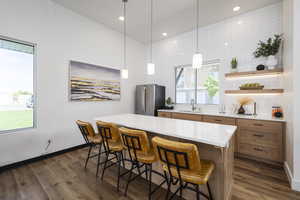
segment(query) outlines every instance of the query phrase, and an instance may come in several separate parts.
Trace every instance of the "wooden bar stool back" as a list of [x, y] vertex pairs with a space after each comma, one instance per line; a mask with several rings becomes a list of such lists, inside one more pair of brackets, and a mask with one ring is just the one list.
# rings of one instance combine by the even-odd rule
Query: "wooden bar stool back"
[[[158, 160], [154, 152], [147, 134], [145, 131], [129, 129], [127, 128], [120, 128], [119, 130], [124, 148], [128, 150], [129, 159], [124, 160], [131, 162], [131, 167], [129, 171], [129, 178], [128, 178], [126, 187], [125, 191], [125, 195], [127, 195], [127, 191], [128, 189], [129, 183], [136, 179], [138, 177], [145, 173], [147, 179], [149, 183], [148, 199], [151, 199], [151, 195], [163, 184], [167, 181], [165, 180], [158, 186], [153, 190], [151, 189], [152, 183], [152, 173], [154, 173], [165, 178], [165, 176], [152, 169], [152, 164]], [[138, 174], [132, 178], [133, 170], [137, 168]], [[145, 167], [145, 170], [142, 171], [142, 167]], [[126, 171], [122, 176], [128, 173]]]
[[[124, 149], [121, 141], [119, 131], [117, 125], [116, 125], [112, 123], [108, 123], [100, 121], [97, 121], [96, 124], [99, 132], [102, 138], [106, 154], [106, 158], [104, 162], [99, 164], [104, 164], [102, 172], [101, 178], [103, 181], [104, 174], [106, 169], [112, 166], [117, 164], [118, 166], [118, 176], [117, 189], [119, 192], [120, 172], [121, 163], [123, 163], [124, 168], [125, 166], [123, 158], [123, 149]], [[116, 159], [116, 162], [113, 162], [109, 165], [107, 165], [109, 161], [113, 161], [111, 160]], [[111, 155], [115, 156], [111, 158], [108, 157]]]
[[[179, 192], [182, 199], [182, 190], [186, 188], [195, 191], [196, 193], [197, 200], [200, 199], [200, 195], [201, 195], [211, 200], [212, 196], [210, 188], [208, 181], [213, 171], [215, 166], [213, 162], [206, 160], [200, 160], [199, 152], [197, 146], [193, 144], [187, 143], [178, 142], [161, 138], [159, 137], [154, 137], [152, 140], [155, 152], [158, 158], [162, 165], [163, 170], [169, 174], [168, 187], [168, 192], [165, 199], [168, 199], [168, 195], [170, 191], [170, 186], [179, 184], [179, 186], [175, 193], [169, 198], [171, 199]], [[208, 195], [202, 193], [199, 189], [199, 185], [204, 185], [202, 184], [207, 184]], [[192, 185], [193, 187], [188, 186]]]
[[[101, 151], [102, 147], [102, 139], [100, 135], [95, 133], [93, 126], [88, 122], [80, 121], [82, 120], [77, 120], [76, 123], [79, 128], [82, 135], [86, 143], [89, 147], [88, 155], [86, 159], [85, 166], [86, 169], [89, 159], [98, 156], [98, 164], [100, 160]], [[91, 155], [91, 152], [92, 148], [98, 146], [99, 144], [99, 150], [98, 154]], [[97, 167], [96, 177], [98, 175], [99, 167]]]

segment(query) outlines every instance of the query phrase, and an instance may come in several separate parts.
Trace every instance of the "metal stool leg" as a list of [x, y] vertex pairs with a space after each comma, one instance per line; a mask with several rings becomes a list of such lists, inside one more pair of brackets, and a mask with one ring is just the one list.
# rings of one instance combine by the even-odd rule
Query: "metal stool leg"
[[132, 174], [132, 172], [134, 168], [134, 164], [132, 162], [131, 164], [131, 168], [129, 174], [129, 175], [126, 186], [125, 190], [125, 194], [123, 195], [127, 196], [128, 187], [129, 185]]
[[169, 198], [170, 189], [171, 185], [171, 181], [169, 180], [168, 179], [167, 184], [168, 184], [166, 196], [166, 200], [170, 199]]
[[151, 196], [152, 188], [151, 190], [152, 184], [152, 164], [149, 164], [147, 168], [150, 167], [149, 168], [149, 172], [148, 169], [146, 170], [148, 171], [147, 174], [149, 173], [149, 181], [148, 179], [149, 183], [149, 194], [148, 199], [151, 200]]
[[182, 193], [183, 187], [181, 179], [180, 182], [180, 192], [179, 190], [180, 194], [180, 199], [182, 199]]
[[94, 145], [90, 144], [88, 155], [85, 163], [85, 169], [86, 169], [88, 161], [90, 157], [91, 150], [93, 146]]
[[208, 182], [207, 181], [207, 186], [209, 194], [209, 199], [212, 200], [213, 200], [211, 190]]
[[108, 154], [107, 152], [106, 157], [103, 169], [102, 171], [101, 180], [103, 180], [105, 169], [106, 171], [106, 167], [108, 160], [109, 156], [109, 152]]
[[196, 199], [199, 200], [200, 200], [199, 186], [199, 185], [194, 186], [196, 187]]
[[118, 165], [118, 173], [117, 186], [117, 190], [119, 193], [119, 189], [120, 177], [120, 172], [121, 162], [123, 161], [122, 158], [122, 152], [116, 152]]
[[102, 143], [100, 143], [99, 150], [98, 158], [97, 162], [97, 166], [96, 177], [98, 177], [99, 168], [100, 164], [100, 160], [102, 147]]

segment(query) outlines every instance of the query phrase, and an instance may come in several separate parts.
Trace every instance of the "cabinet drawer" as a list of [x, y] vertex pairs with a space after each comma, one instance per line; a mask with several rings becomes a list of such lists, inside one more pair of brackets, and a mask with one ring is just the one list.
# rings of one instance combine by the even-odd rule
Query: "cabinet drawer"
[[236, 124], [236, 120], [233, 118], [222, 117], [216, 116], [203, 116], [203, 120], [204, 122], [213, 123], [228, 125], [234, 125]]
[[172, 113], [166, 112], [158, 112], [158, 116], [160, 117], [171, 118], [172, 117]]
[[247, 130], [239, 130], [238, 134], [239, 142], [242, 143], [252, 144], [256, 145], [267, 146], [277, 148], [281, 148], [282, 138], [282, 134], [280, 133], [272, 133], [260, 132], [259, 130], [255, 131]]
[[254, 145], [241, 143], [238, 148], [238, 152], [244, 154], [268, 160], [280, 162], [282, 161], [282, 157], [281, 152], [280, 150], [276, 148], [264, 147], [258, 145]]
[[282, 123], [278, 122], [274, 122], [257, 120], [250, 120], [238, 119], [238, 125], [241, 129], [252, 130], [263, 132], [276, 133], [281, 133], [283, 129], [283, 127]]
[[172, 118], [177, 119], [189, 120], [194, 121], [202, 121], [202, 117], [201, 115], [193, 114], [176, 113], [172, 113]]

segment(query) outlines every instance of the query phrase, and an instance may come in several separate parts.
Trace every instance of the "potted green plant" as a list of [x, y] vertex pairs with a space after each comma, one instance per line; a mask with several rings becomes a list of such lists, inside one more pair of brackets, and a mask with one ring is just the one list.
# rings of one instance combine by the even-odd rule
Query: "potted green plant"
[[165, 102], [165, 105], [166, 109], [173, 109], [174, 107], [174, 105], [173, 107], [174, 103], [171, 98], [172, 97], [168, 97]]
[[274, 38], [267, 38], [269, 39], [265, 42], [261, 41], [258, 43], [258, 47], [254, 53], [255, 58], [263, 57], [267, 58], [267, 60], [266, 64], [269, 68], [270, 69], [274, 69], [275, 67], [278, 63], [276, 56], [279, 51], [281, 45], [282, 39], [282, 35], [274, 35]]
[[236, 57], [234, 57], [233, 59], [232, 57], [231, 64], [231, 71], [233, 72], [237, 72], [238, 61]]

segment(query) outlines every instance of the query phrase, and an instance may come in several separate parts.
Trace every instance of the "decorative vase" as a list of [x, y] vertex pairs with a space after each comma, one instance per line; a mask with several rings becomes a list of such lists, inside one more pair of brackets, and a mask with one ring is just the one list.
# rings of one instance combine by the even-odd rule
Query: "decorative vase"
[[273, 55], [269, 56], [268, 56], [266, 64], [269, 68], [269, 69], [273, 70], [271, 69], [275, 69], [275, 68], [278, 63], [278, 62], [277, 58]]
[[245, 110], [242, 104], [238, 110], [238, 114], [245, 114]]

